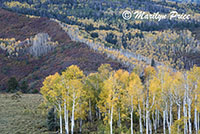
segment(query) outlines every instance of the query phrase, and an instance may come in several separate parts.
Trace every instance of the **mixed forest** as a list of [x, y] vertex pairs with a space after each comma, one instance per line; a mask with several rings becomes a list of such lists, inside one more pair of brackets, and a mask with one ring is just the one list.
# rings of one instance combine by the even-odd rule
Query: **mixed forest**
[[[72, 27], [68, 33], [75, 37], [74, 41], [80, 41], [85, 38], [89, 42], [89, 46], [93, 42], [92, 46], [98, 45], [102, 45], [106, 50], [115, 49], [114, 53], [123, 53], [119, 55], [127, 57], [131, 53], [138, 57], [136, 60], [141, 61], [145, 60], [142, 56], [146, 57], [146, 62], [153, 59], [155, 61], [164, 63], [178, 69], [188, 69], [199, 63], [198, 57], [200, 52], [199, 43], [200, 36], [198, 31], [200, 26], [200, 7], [198, 2], [180, 3], [169, 1], [134, 1], [130, 0], [118, 1], [76, 1], [60, 0], [56, 1], [42, 0], [30, 0], [26, 1], [22, 0], [15, 1], [7, 0], [3, 0], [0, 7], [20, 13], [37, 16], [46, 17], [58, 20], [65, 24], [67, 28]], [[188, 20], [176, 19], [165, 19], [160, 21], [154, 20], [131, 20], [127, 21], [123, 19], [121, 15], [124, 10], [136, 11], [143, 11], [151, 13], [156, 12], [163, 14], [168, 14], [172, 11], [176, 11], [181, 14], [190, 14], [191, 18]], [[133, 64], [129, 62], [128, 64]]]
[[[70, 134], [76, 133], [125, 134], [154, 134], [158, 133], [167, 134], [196, 134], [200, 133], [200, 36], [200, 4], [198, 0], [183, 2], [163, 0], [106, 0], [58, 0], [54, 1], [48, 0], [1, 0], [0, 7], [4, 10], [19, 13], [19, 18], [24, 15], [31, 20], [35, 20], [35, 22], [29, 22], [29, 26], [35, 30], [38, 26], [36, 24], [41, 21], [40, 27], [49, 27], [37, 32], [31, 31], [29, 35], [22, 38], [7, 37], [3, 34], [0, 35], [0, 52], [5, 56], [3, 61], [16, 60], [20, 65], [28, 65], [35, 68], [32, 74], [25, 71], [17, 78], [11, 77], [7, 82], [7, 86], [3, 85], [6, 80], [5, 78], [0, 87], [7, 88], [6, 92], [15, 92], [19, 89], [26, 94], [29, 87], [38, 90], [44, 99], [39, 106], [47, 119], [45, 126], [49, 131]], [[181, 14], [191, 14], [190, 20], [172, 19], [165, 19], [160, 21], [154, 20], [123, 20], [122, 15], [124, 10], [136, 11], [144, 11], [150, 13], [158, 12], [162, 14], [168, 14], [172, 11], [176, 11]], [[17, 28], [22, 29], [24, 24], [15, 25], [10, 35], [17, 33]], [[9, 74], [9, 68], [5, 66], [1, 71], [5, 75]], [[42, 18], [49, 19], [43, 22]], [[24, 22], [26, 18], [21, 18]], [[20, 77], [20, 85], [18, 82]], [[17, 96], [21, 94], [17, 92]]]

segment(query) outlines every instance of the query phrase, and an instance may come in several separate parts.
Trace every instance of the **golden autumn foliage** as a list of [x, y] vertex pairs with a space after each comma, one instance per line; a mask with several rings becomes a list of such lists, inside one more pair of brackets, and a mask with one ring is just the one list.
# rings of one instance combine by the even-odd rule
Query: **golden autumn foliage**
[[[86, 120], [88, 117], [91, 121], [95, 119], [103, 119], [105, 126], [110, 125], [110, 131], [113, 131], [112, 127], [117, 127], [113, 124], [117, 124], [118, 127], [131, 121], [131, 127], [133, 124], [133, 114], [139, 118], [140, 127], [138, 131], [142, 132], [144, 127], [143, 121], [147, 119], [151, 122], [154, 128], [153, 130], [157, 131], [155, 124], [161, 117], [166, 118], [165, 128], [168, 128], [171, 133], [182, 132], [184, 129], [182, 119], [187, 122], [192, 121], [197, 123], [197, 112], [199, 115], [200, 90], [199, 85], [200, 73], [200, 68], [195, 66], [191, 70], [184, 72], [175, 72], [167, 68], [163, 67], [154, 68], [149, 66], [144, 69], [144, 80], [143, 82], [136, 70], [130, 73], [121, 69], [114, 71], [107, 63], [98, 67], [98, 72], [92, 73], [85, 77], [84, 73], [77, 66], [73, 65], [67, 68], [61, 75], [57, 73], [49, 76], [44, 80], [41, 92], [46, 102], [50, 104], [49, 106], [54, 106], [58, 108], [59, 103], [61, 103], [62, 113], [68, 111], [68, 114], [71, 114], [74, 120]], [[181, 114], [182, 110], [175, 108], [181, 106], [183, 101], [187, 106], [188, 114], [187, 118], [191, 119], [187, 121], [186, 117]], [[149, 114], [144, 116], [144, 115], [148, 110]], [[172, 123], [168, 127], [167, 123]], [[190, 112], [193, 112], [196, 111], [194, 115]], [[187, 101], [183, 100], [188, 97]]]

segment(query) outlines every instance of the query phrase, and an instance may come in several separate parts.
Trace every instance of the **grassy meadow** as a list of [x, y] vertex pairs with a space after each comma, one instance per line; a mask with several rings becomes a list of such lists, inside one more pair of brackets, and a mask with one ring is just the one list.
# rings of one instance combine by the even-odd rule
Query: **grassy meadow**
[[43, 100], [41, 95], [37, 94], [23, 94], [19, 95], [15, 94], [0, 94], [0, 134], [48, 134], [51, 132], [48, 132], [46, 126], [45, 128], [46, 122], [46, 117], [42, 112], [41, 108], [39, 108], [40, 105], [42, 101]]

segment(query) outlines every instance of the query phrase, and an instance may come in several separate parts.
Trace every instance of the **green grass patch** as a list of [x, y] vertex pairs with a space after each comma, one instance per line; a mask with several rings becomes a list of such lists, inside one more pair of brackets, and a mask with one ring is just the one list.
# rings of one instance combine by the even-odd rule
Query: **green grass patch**
[[41, 95], [37, 94], [23, 94], [17, 97], [16, 96], [15, 94], [0, 94], [0, 134], [47, 134], [51, 133], [47, 131], [46, 124], [46, 116], [43, 114], [41, 109], [39, 109], [39, 106], [43, 100]]

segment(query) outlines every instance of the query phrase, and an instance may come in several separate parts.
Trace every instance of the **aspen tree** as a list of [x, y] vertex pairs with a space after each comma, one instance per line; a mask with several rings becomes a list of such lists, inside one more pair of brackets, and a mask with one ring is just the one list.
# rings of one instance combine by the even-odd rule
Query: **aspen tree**
[[154, 68], [150, 66], [146, 67], [144, 71], [145, 75], [145, 83], [146, 97], [146, 134], [149, 134], [149, 127], [150, 129], [149, 122], [150, 118], [149, 117], [149, 109], [150, 111], [149, 107], [150, 109], [149, 104], [149, 82], [153, 77], [155, 74], [156, 73]]
[[[181, 107], [184, 95], [184, 87], [183, 82], [184, 84], [183, 74], [181, 72], [177, 72], [172, 76], [174, 77], [173, 80], [172, 84], [174, 89], [173, 93], [174, 97], [174, 100], [177, 106], [177, 121], [175, 122], [180, 122], [182, 118], [181, 117]], [[178, 123], [177, 126], [177, 133], [180, 133], [180, 127]]]
[[116, 79], [117, 85], [117, 91], [116, 91], [118, 95], [117, 98], [118, 96], [117, 108], [118, 118], [118, 122], [117, 123], [119, 128], [121, 125], [121, 117], [123, 114], [123, 112], [122, 112], [124, 109], [123, 101], [123, 97], [125, 94], [125, 88], [126, 88], [128, 84], [129, 74], [128, 72], [121, 69], [119, 69], [119, 70], [115, 72], [114, 77]]
[[[165, 110], [166, 120], [168, 128], [168, 130], [169, 134], [171, 134], [171, 128], [173, 121], [173, 115], [172, 111], [173, 107], [173, 85], [172, 87], [173, 80], [170, 73], [172, 72], [168, 69], [166, 69], [164, 73], [164, 78], [163, 91], [163, 95], [165, 95], [166, 96], [165, 101]], [[169, 111], [168, 109], [169, 106]]]
[[74, 130], [75, 122], [74, 124], [75, 120], [75, 111], [76, 111], [81, 98], [84, 94], [83, 88], [83, 84], [82, 79], [84, 76], [83, 71], [80, 70], [77, 66], [73, 65], [69, 67], [68, 67], [64, 73], [63, 74], [63, 75], [66, 80], [66, 85], [68, 88], [68, 93], [66, 93], [70, 96], [68, 96], [70, 101], [71, 107], [71, 114], [72, 112], [71, 119], [71, 133], [73, 134]]
[[161, 92], [161, 96], [162, 100], [161, 98], [161, 104], [164, 104], [162, 105], [161, 106], [163, 114], [163, 124], [162, 122], [163, 128], [163, 133], [166, 134], [166, 110], [167, 96], [165, 94], [165, 87], [164, 89], [165, 81], [165, 76], [166, 68], [165, 68], [161, 66], [159, 66], [158, 69], [159, 70], [158, 74], [158, 78], [160, 81]]
[[[152, 114], [153, 124], [154, 130], [155, 132], [153, 133], [157, 133], [157, 129], [158, 119], [157, 114], [159, 113], [157, 113], [160, 106], [158, 106], [162, 103], [160, 103], [161, 99], [160, 101], [161, 95], [161, 87], [160, 80], [156, 77], [158, 76], [154, 76], [150, 81], [149, 89], [149, 93], [151, 97], [152, 103], [151, 108]], [[155, 114], [155, 118], [154, 116]]]
[[[104, 85], [104, 81], [108, 79], [113, 72], [112, 73], [112, 69], [110, 65], [108, 64], [102, 64], [98, 69], [97, 79], [95, 80], [98, 80], [97, 87], [98, 87], [97, 90], [96, 95], [98, 103], [100, 100], [100, 96], [102, 89], [103, 91]], [[98, 108], [96, 104], [96, 110], [97, 108], [99, 109], [97, 113], [97, 114], [100, 120], [101, 118], [101, 111], [99, 107]]]
[[143, 132], [142, 118], [141, 107], [142, 100], [144, 96], [143, 95], [144, 91], [143, 90], [143, 86], [141, 81], [138, 75], [133, 72], [132, 72], [129, 77], [129, 80], [128, 85], [126, 89], [126, 93], [127, 93], [125, 97], [126, 97], [126, 106], [127, 104], [130, 110], [131, 118], [131, 134], [133, 134], [133, 115], [134, 107], [138, 107], [139, 110], [138, 110], [140, 117], [139, 121], [140, 127], [140, 134], [144, 133]]
[[97, 85], [98, 87], [97, 83], [98, 83], [95, 78], [97, 78], [97, 73], [93, 73], [89, 74], [85, 80], [84, 84], [85, 82], [84, 89], [85, 89], [87, 93], [86, 100], [88, 101], [89, 107], [89, 117], [90, 123], [93, 119], [93, 115], [92, 117], [93, 113], [92, 115], [93, 108], [92, 110], [93, 107], [93, 103], [95, 105], [97, 101], [96, 102], [96, 98], [95, 96], [98, 88]]
[[62, 134], [62, 105], [63, 101], [62, 98], [61, 81], [61, 76], [57, 73], [53, 74], [55, 75], [51, 75], [46, 78], [43, 83], [43, 87], [41, 89], [41, 93], [46, 101], [50, 103], [54, 106], [55, 106], [59, 113], [60, 121], [60, 133]]
[[[197, 108], [199, 104], [198, 99], [198, 98], [200, 91], [199, 83], [200, 79], [200, 68], [195, 66], [188, 72], [188, 78], [190, 87], [188, 99], [190, 101], [194, 100], [194, 124], [195, 132], [196, 134], [198, 133], [197, 120]], [[191, 119], [191, 112], [190, 114], [191, 110], [191, 105], [188, 104], [189, 108], [188, 106], [189, 122], [189, 133], [192, 133], [192, 128], [191, 124], [192, 126]], [[192, 105], [192, 102], [188, 102], [191, 103]]]
[[103, 113], [104, 113], [104, 121], [108, 121], [110, 126], [110, 134], [114, 133], [113, 132], [113, 116], [116, 111], [117, 103], [118, 99], [117, 95], [118, 97], [117, 90], [117, 84], [116, 79], [115, 79], [113, 74], [115, 73], [113, 72], [108, 79], [104, 81], [104, 85], [102, 90], [100, 94], [100, 101], [98, 102], [98, 106]]

